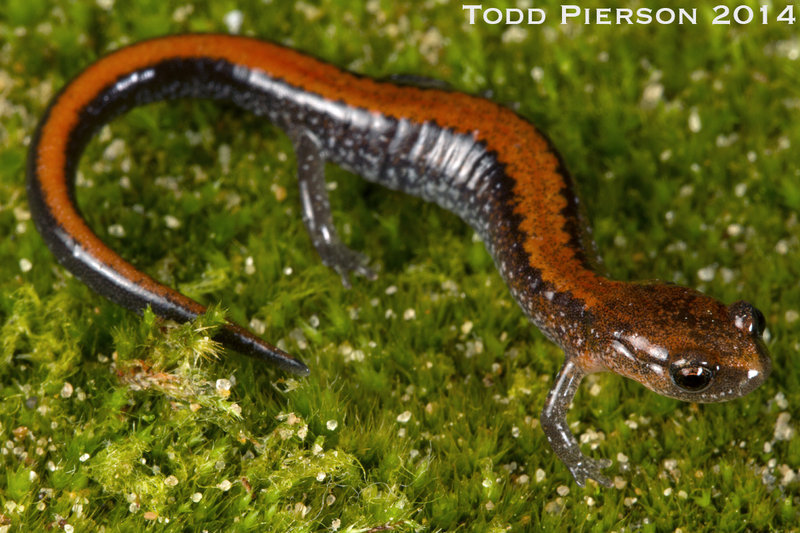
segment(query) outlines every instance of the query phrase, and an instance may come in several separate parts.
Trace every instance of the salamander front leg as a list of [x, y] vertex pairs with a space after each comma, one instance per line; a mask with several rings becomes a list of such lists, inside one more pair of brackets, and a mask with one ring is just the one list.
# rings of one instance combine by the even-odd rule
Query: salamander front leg
[[589, 458], [582, 453], [579, 446], [566, 421], [566, 413], [581, 381], [585, 373], [567, 357], [559, 373], [555, 384], [549, 393], [541, 417], [542, 427], [553, 450], [556, 454], [569, 469], [579, 486], [584, 486], [587, 478], [591, 478], [603, 485], [610, 487], [611, 483], [609, 479], [601, 474], [602, 469], [609, 467], [612, 461], [606, 459], [598, 460]]
[[343, 244], [334, 226], [324, 174], [324, 160], [321, 148], [316, 139], [306, 131], [290, 132], [297, 158], [299, 187], [302, 206], [302, 218], [314, 245], [324, 264], [336, 270], [340, 275], [345, 286], [350, 287], [349, 275], [351, 272], [373, 280], [378, 276], [367, 266], [368, 260], [366, 256], [349, 248]]

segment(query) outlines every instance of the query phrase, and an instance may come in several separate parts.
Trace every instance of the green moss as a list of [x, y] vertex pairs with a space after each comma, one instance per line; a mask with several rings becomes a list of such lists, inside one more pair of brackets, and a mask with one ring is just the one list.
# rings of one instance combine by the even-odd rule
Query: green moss
[[[797, 524], [798, 481], [788, 482], [800, 466], [799, 439], [775, 440], [778, 416], [800, 418], [800, 375], [793, 361], [797, 347], [800, 182], [795, 154], [800, 138], [792, 120], [798, 106], [795, 28], [783, 24], [711, 26], [710, 2], [703, 3], [697, 26], [605, 26], [557, 23], [558, 2], [541, 1], [551, 19], [542, 27], [467, 26], [459, 3], [239, 1], [244, 32], [286, 43], [367, 75], [413, 74], [443, 79], [459, 90], [484, 93], [517, 109], [551, 136], [578, 182], [609, 272], [622, 279], [663, 278], [698, 287], [726, 301], [753, 300], [767, 315], [775, 371], [766, 386], [730, 404], [697, 406], [667, 400], [614, 376], [597, 376], [582, 388], [569, 415], [591, 456], [614, 458], [616, 489], [578, 488], [548, 447], [537, 418], [562, 356], [520, 313], [473, 233], [458, 218], [431, 205], [366, 183], [334, 166], [328, 169], [335, 218], [347, 243], [367, 253], [381, 272], [377, 282], [356, 279], [350, 291], [319, 261], [301, 224], [291, 144], [277, 129], [227, 106], [186, 101], [139, 108], [105, 128], [86, 150], [77, 195], [92, 227], [113, 247], [155, 277], [214, 307], [195, 324], [177, 325], [131, 314], [93, 294], [56, 264], [32, 226], [25, 200], [23, 172], [27, 142], [54, 91], [102, 53], [145, 37], [187, 31], [221, 31], [233, 3], [132, 3], [28, 2], [0, 6], [0, 223], [5, 237], [0, 244], [0, 466], [0, 528], [39, 530], [68, 524], [76, 530], [374, 531], [467, 530], [703, 531], [786, 530]], [[226, 314], [307, 361], [313, 375], [296, 380], [207, 341]], [[105, 154], [110, 142], [125, 142], [118, 157]]]

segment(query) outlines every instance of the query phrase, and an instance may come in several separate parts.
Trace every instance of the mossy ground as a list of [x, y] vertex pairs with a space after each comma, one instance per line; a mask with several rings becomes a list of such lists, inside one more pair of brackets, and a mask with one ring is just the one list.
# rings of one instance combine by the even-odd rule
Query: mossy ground
[[[798, 163], [800, 87], [796, 26], [771, 23], [715, 27], [707, 1], [695, 26], [605, 26], [556, 23], [557, 2], [537, 2], [552, 18], [542, 27], [467, 26], [460, 2], [160, 2], [6, 0], [0, 7], [0, 317], [2, 325], [0, 428], [0, 530], [368, 531], [545, 530], [739, 531], [798, 528], [800, 441], [790, 431], [800, 400], [797, 355], [800, 174]], [[766, 314], [775, 371], [767, 384], [744, 399], [721, 405], [690, 405], [662, 398], [616, 376], [600, 375], [582, 388], [569, 415], [589, 454], [612, 458], [616, 489], [578, 488], [549, 449], [536, 419], [562, 356], [520, 313], [472, 232], [455, 217], [431, 205], [370, 185], [338, 168], [329, 168], [335, 216], [346, 241], [380, 266], [380, 279], [344, 290], [336, 274], [321, 265], [301, 225], [290, 143], [278, 130], [233, 108], [196, 101], [138, 108], [102, 131], [83, 157], [77, 195], [89, 222], [105, 240], [143, 269], [201, 301], [222, 306], [196, 324], [177, 326], [127, 312], [99, 297], [58, 267], [29, 220], [23, 180], [26, 146], [48, 100], [69, 78], [106, 51], [146, 37], [189, 31], [226, 31], [225, 16], [236, 8], [243, 14], [242, 32], [286, 43], [367, 75], [412, 74], [444, 79], [454, 87], [508, 103], [548, 132], [576, 176], [609, 271], [619, 278], [662, 278], [696, 286], [729, 302], [745, 297]], [[220, 353], [205, 337], [220, 320], [220, 309], [306, 360], [312, 376], [298, 381], [234, 353]]]

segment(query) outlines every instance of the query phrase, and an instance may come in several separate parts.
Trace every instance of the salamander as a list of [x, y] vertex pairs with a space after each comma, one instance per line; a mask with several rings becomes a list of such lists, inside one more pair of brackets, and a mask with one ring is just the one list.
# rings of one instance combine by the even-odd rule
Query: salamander
[[[585, 457], [565, 420], [569, 405], [584, 375], [607, 370], [637, 381], [658, 394], [693, 402], [715, 402], [741, 397], [760, 385], [770, 373], [771, 363], [763, 338], [764, 316], [755, 306], [740, 300], [728, 306], [694, 289], [657, 281], [625, 282], [605, 276], [572, 177], [548, 138], [528, 120], [493, 101], [435, 87], [414, 87], [355, 75], [302, 53], [266, 41], [230, 35], [190, 34], [158, 38], [127, 46], [91, 64], [53, 98], [32, 139], [27, 166], [27, 193], [34, 224], [58, 261], [93, 290], [124, 307], [141, 313], [148, 305], [156, 315], [176, 321], [191, 321], [206, 310], [202, 305], [153, 279], [119, 256], [90, 229], [76, 205], [74, 187], [76, 168], [85, 146], [98, 128], [131, 108], [152, 102], [180, 98], [201, 98], [230, 102], [275, 124], [289, 136], [295, 150], [303, 221], [323, 262], [338, 272], [346, 286], [351, 274], [375, 278], [364, 256], [344, 245], [334, 226], [324, 175], [324, 163], [331, 162], [383, 186], [431, 201], [461, 217], [483, 240], [510, 292], [530, 321], [563, 350], [566, 358], [544, 403], [540, 424], [552, 448], [582, 487], [588, 478], [609, 486], [602, 472], [611, 462]], [[229, 321], [216, 337], [228, 348], [261, 359], [291, 373], [306, 375], [309, 369], [300, 360]]]

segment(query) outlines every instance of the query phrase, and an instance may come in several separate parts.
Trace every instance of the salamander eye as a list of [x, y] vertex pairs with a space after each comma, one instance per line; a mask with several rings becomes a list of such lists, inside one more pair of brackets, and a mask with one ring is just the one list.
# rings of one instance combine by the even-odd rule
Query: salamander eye
[[682, 365], [672, 365], [670, 369], [670, 375], [675, 385], [687, 392], [695, 393], [700, 392], [708, 388], [712, 382], [715, 374], [715, 369], [710, 367], [706, 363], [694, 364], [684, 364]]
[[749, 303], [742, 301], [738, 301], [729, 306], [729, 313], [736, 327], [746, 333], [760, 337], [763, 333], [766, 325], [764, 316], [761, 311]]

